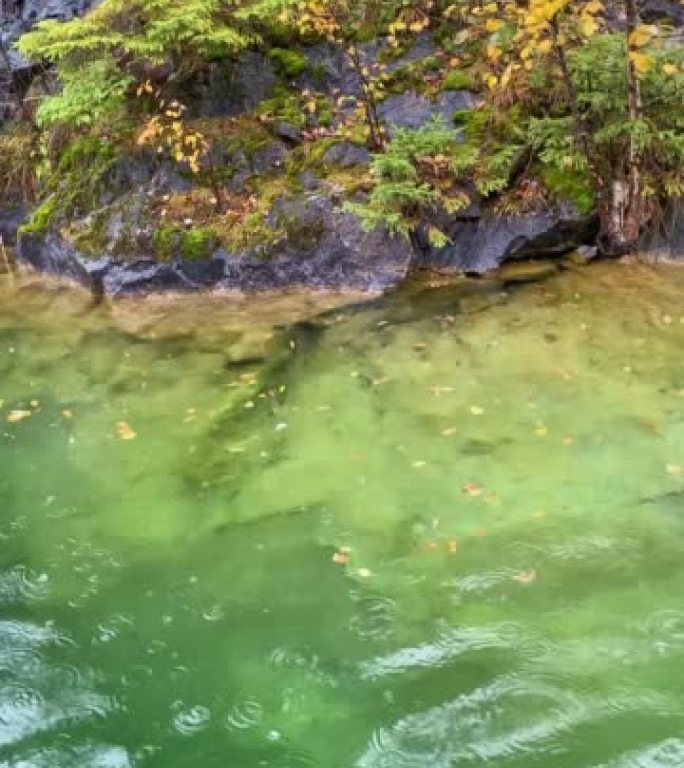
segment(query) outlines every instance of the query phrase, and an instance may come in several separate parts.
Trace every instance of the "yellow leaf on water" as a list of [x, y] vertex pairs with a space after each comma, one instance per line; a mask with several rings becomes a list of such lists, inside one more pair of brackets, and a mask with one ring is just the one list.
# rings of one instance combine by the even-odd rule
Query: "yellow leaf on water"
[[119, 421], [116, 426], [117, 436], [122, 440], [128, 441], [136, 439], [137, 434], [132, 428], [126, 421]]
[[480, 496], [483, 492], [483, 488], [475, 483], [466, 483], [462, 488], [463, 492], [471, 496]]
[[531, 570], [522, 571], [515, 575], [514, 578], [517, 582], [523, 585], [529, 584], [536, 580], [537, 574], [534, 569], [529, 569]]
[[458, 428], [454, 427], [448, 427], [450, 428], [446, 428], [441, 431], [441, 436], [446, 437], [450, 436], [456, 433]]
[[6, 421], [10, 423], [16, 423], [20, 422], [29, 417], [33, 415], [31, 411], [18, 409], [19, 410], [13, 410], [6, 416]]
[[73, 412], [70, 410], [66, 409], [61, 412], [62, 417], [66, 419], [72, 419], [73, 417]]
[[484, 408], [483, 408], [479, 406], [471, 406], [470, 411], [472, 415], [479, 416], [483, 415], [485, 412]]
[[667, 473], [673, 476], [678, 475], [684, 473], [684, 466], [679, 464], [667, 464], [666, 469]]

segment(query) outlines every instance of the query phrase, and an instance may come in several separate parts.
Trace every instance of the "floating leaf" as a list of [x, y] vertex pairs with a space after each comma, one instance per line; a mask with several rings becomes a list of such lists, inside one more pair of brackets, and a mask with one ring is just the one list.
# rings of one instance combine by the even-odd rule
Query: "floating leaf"
[[673, 476], [679, 475], [684, 473], [684, 466], [680, 464], [670, 463], [666, 465], [666, 469], [667, 473]]
[[440, 436], [446, 437], [450, 436], [454, 434], [458, 431], [456, 427], [450, 427], [442, 430], [440, 434], [442, 435]]
[[514, 575], [514, 579], [519, 583], [523, 585], [527, 585], [531, 583], [537, 579], [537, 572], [533, 569], [522, 571]]
[[462, 491], [468, 495], [473, 496], [478, 496], [482, 494], [484, 489], [476, 483], [467, 483], [462, 487]]
[[138, 435], [126, 421], [119, 421], [116, 427], [117, 435], [119, 439], [127, 441], [134, 440]]
[[471, 406], [470, 409], [471, 414], [476, 416], [480, 416], [484, 414], [485, 413], [485, 409], [479, 406]]
[[332, 561], [337, 564], [344, 565], [348, 564], [350, 559], [350, 549], [347, 547], [339, 547], [337, 551], [333, 554]]
[[17, 423], [23, 421], [23, 420], [32, 416], [32, 411], [26, 410], [16, 409], [18, 410], [13, 410], [6, 416], [6, 421], [10, 423]]

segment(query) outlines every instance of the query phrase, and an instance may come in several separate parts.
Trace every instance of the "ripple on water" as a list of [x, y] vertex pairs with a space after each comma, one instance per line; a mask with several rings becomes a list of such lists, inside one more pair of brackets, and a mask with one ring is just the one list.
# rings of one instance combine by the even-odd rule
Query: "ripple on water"
[[361, 673], [363, 677], [372, 679], [384, 676], [403, 673], [416, 668], [434, 668], [443, 666], [451, 662], [456, 658], [468, 653], [496, 649], [509, 650], [517, 655], [521, 653], [536, 653], [540, 651], [541, 642], [530, 636], [523, 627], [511, 621], [491, 626], [447, 627], [442, 630], [434, 641], [400, 649], [392, 653], [377, 657], [361, 664]]
[[12, 604], [37, 601], [45, 599], [48, 595], [50, 590], [50, 579], [47, 573], [34, 571], [22, 565], [0, 574], [0, 604]]
[[81, 768], [131, 768], [132, 763], [127, 752], [123, 747], [103, 744], [92, 746], [72, 746], [59, 749], [48, 748], [40, 750], [31, 750], [16, 757], [12, 762], [12, 768]]
[[208, 707], [198, 704], [186, 706], [183, 702], [175, 702], [172, 708], [172, 726], [173, 730], [183, 736], [189, 737], [197, 734], [205, 730], [210, 724], [212, 716], [211, 711]]
[[664, 654], [672, 648], [684, 645], [684, 610], [669, 609], [654, 612], [648, 616], [644, 624], [645, 631], [652, 641], [657, 651]]
[[133, 619], [129, 616], [122, 614], [114, 614], [105, 621], [97, 625], [97, 632], [91, 640], [92, 644], [103, 644], [112, 642], [121, 637], [124, 632], [129, 628], [133, 626]]
[[227, 729], [233, 731], [242, 731], [249, 730], [257, 726], [261, 721], [263, 714], [263, 709], [259, 702], [252, 699], [242, 702], [236, 703], [231, 709], [225, 717], [224, 724]]
[[656, 744], [647, 746], [631, 752], [597, 768], [682, 768], [684, 764], [684, 741], [680, 738], [670, 738]]
[[394, 636], [396, 629], [396, 604], [391, 598], [362, 596], [353, 592], [351, 596], [356, 605], [356, 610], [350, 621], [350, 630], [359, 637], [364, 639], [377, 640], [389, 639]]
[[511, 675], [494, 680], [490, 685], [477, 688], [443, 704], [406, 715], [389, 727], [380, 728], [376, 731], [356, 764], [358, 768], [451, 768], [456, 765], [485, 764], [527, 756], [530, 760], [553, 753], [562, 738], [579, 725], [596, 721], [604, 712], [604, 708], [589, 696], [584, 697], [546, 681]]

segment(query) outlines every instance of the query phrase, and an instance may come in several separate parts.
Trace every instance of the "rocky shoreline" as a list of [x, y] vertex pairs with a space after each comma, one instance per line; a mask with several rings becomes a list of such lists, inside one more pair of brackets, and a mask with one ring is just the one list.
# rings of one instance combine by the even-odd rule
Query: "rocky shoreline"
[[[474, 276], [485, 275], [510, 262], [557, 259], [581, 248], [586, 259], [597, 255], [598, 217], [579, 211], [572, 201], [544, 205], [538, 210], [503, 216], [475, 195], [471, 205], [441, 223], [449, 243], [435, 248], [419, 226], [409, 240], [377, 229], [367, 233], [344, 203], [360, 198], [372, 158], [363, 144], [338, 137], [311, 138], [321, 127], [318, 116], [301, 125], [281, 119], [262, 119], [257, 108], [285, 86], [296, 94], [317, 87], [324, 102], [340, 91], [356, 94], [359, 86], [340, 53], [323, 42], [301, 50], [301, 73], [283, 75], [272, 56], [254, 50], [243, 53], [236, 67], [215, 66], [201, 83], [193, 83], [182, 96], [196, 118], [218, 121], [247, 118], [252, 121], [234, 143], [216, 141], [209, 162], [225, 176], [225, 193], [243, 201], [254, 195], [251, 183], [271, 185], [264, 194], [270, 202], [259, 213], [259, 225], [268, 232], [268, 240], [259, 242], [247, 224], [245, 242], [234, 247], [214, 239], [210, 225], [185, 214], [171, 227], [165, 208], [169, 200], [180, 203], [198, 190], [173, 164], [141, 152], [102, 160], [105, 170], [96, 188], [78, 189], [82, 199], [79, 215], [64, 221], [49, 219], [37, 226], [35, 209], [21, 201], [0, 203], [0, 237], [15, 249], [16, 259], [39, 271], [76, 281], [98, 295], [119, 296], [146, 292], [221, 289], [252, 291], [298, 287], [382, 292], [400, 284], [412, 270], [421, 268]], [[457, 117], [476, 110], [482, 99], [464, 85], [430, 94], [418, 92], [410, 77], [402, 91], [390, 94], [380, 105], [380, 115], [387, 130], [421, 127], [437, 115], [453, 126]], [[41, 19], [67, 19], [81, 14], [93, 4], [87, 0], [15, 0], [1, 29], [5, 46]], [[657, 229], [645, 235], [640, 251], [655, 259], [684, 260], [684, 203], [675, 201]], [[434, 57], [435, 43], [429, 34], [419, 35], [412, 47], [387, 64], [387, 71], [396, 75]], [[65, 166], [61, 188], [51, 194], [55, 200], [82, 182], [82, 166]], [[22, 61], [13, 54], [14, 89], [32, 80]], [[371, 62], [384, 52], [382, 39], [364, 43], [364, 54]], [[192, 247], [182, 247], [186, 236]]]

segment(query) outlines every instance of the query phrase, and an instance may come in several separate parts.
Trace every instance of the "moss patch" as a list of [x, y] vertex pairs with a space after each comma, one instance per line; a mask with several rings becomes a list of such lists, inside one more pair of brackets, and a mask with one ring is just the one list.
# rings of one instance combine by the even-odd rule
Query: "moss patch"
[[477, 90], [477, 83], [468, 72], [461, 70], [453, 70], [447, 74], [442, 83], [442, 90], [448, 91], [467, 90], [472, 91]]
[[572, 202], [581, 214], [588, 214], [594, 209], [595, 201], [590, 182], [586, 174], [575, 170], [566, 170], [545, 166], [540, 171], [541, 178], [546, 188], [558, 202]]
[[308, 62], [305, 56], [294, 50], [286, 48], [274, 47], [269, 52], [269, 57], [278, 71], [287, 78], [295, 78], [303, 74], [308, 69]]

